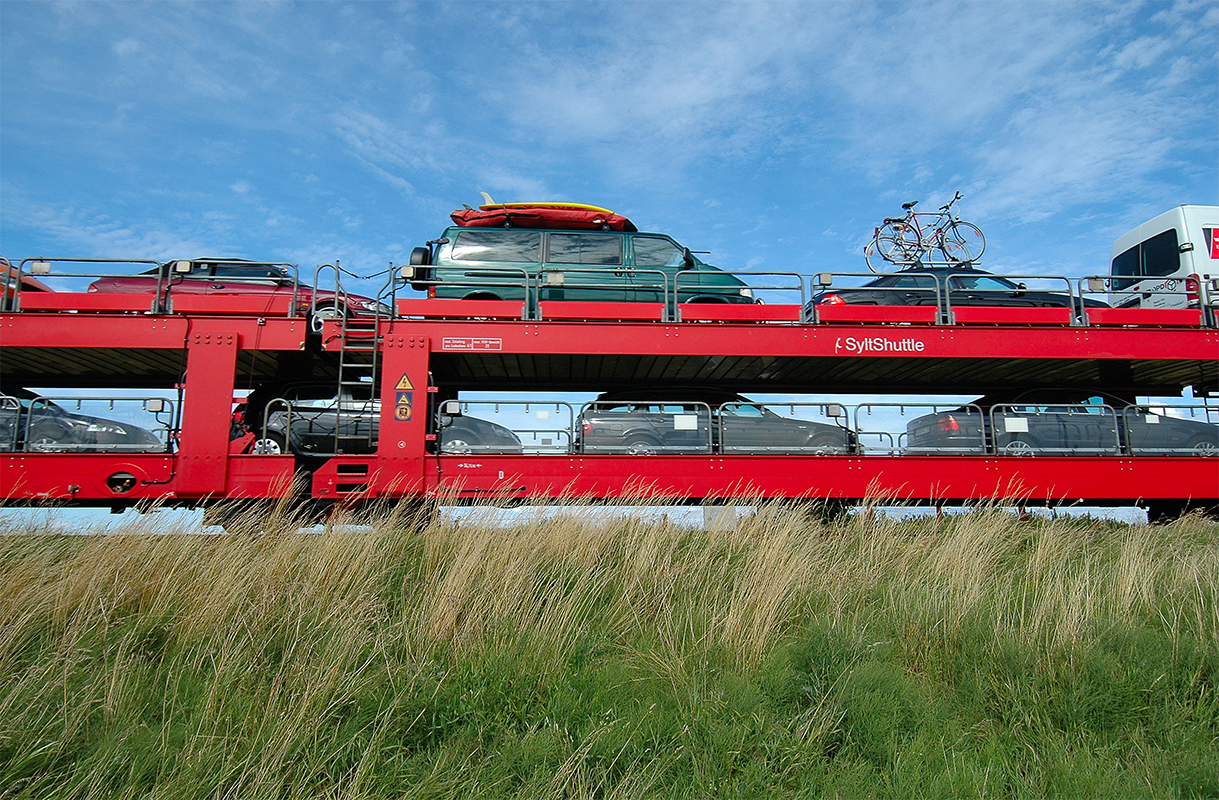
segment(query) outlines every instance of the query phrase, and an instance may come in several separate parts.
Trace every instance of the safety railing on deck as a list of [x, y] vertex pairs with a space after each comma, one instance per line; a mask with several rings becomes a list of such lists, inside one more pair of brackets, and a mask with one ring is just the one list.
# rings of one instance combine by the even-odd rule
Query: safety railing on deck
[[[630, 269], [543, 265], [538, 271], [509, 267], [468, 271], [462, 280], [428, 281], [390, 270], [390, 279], [374, 299], [351, 294], [342, 285], [335, 265], [334, 288], [319, 286], [329, 264], [317, 268], [312, 286], [300, 284], [295, 264], [209, 259], [167, 262], [102, 259], [27, 259], [3, 273], [2, 311], [92, 311], [317, 317], [353, 315], [392, 319], [616, 321], [700, 324], [733, 322], [802, 325], [835, 324], [1086, 326], [1099, 327], [1219, 327], [1219, 278], [1168, 280], [1166, 287], [1136, 293], [1114, 288], [1110, 276], [994, 275], [978, 271], [820, 272], [807, 276], [797, 272]], [[399, 296], [407, 284], [429, 296]], [[55, 281], [55, 291], [41, 291], [36, 281]], [[268, 274], [248, 276], [240, 272], [261, 269]], [[152, 267], [134, 275], [131, 267]]]

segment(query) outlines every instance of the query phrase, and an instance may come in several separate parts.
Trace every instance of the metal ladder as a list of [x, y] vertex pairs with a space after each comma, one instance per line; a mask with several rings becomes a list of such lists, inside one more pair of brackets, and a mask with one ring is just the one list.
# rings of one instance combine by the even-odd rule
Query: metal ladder
[[384, 318], [376, 308], [371, 317], [353, 317], [349, 309], [347, 294], [342, 285], [338, 261], [332, 264], [320, 264], [315, 271], [313, 286], [314, 297], [318, 296], [323, 271], [334, 270], [334, 306], [338, 323], [339, 355], [335, 401], [334, 455], [356, 452], [369, 452], [373, 446], [380, 371], [379, 347], [381, 343], [380, 322]]
[[374, 422], [377, 415], [374, 403], [379, 396], [380, 366], [379, 347], [383, 338], [380, 333], [380, 315], [376, 313], [370, 318], [354, 317], [347, 312], [339, 318], [339, 333], [340, 341], [336, 401], [335, 453], [370, 452], [374, 443]]

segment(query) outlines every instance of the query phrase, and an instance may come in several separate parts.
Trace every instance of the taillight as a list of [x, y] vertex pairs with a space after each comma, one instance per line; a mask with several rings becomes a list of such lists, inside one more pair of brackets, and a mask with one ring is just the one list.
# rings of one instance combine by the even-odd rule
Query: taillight
[[940, 432], [949, 432], [958, 431], [960, 428], [959, 423], [951, 416], [939, 418], [938, 425]]
[[836, 294], [828, 294], [820, 299], [819, 304], [824, 305], [839, 305], [846, 304], [845, 300]]
[[582, 434], [588, 434], [592, 432], [592, 426], [591, 422], [585, 420], [582, 425]]
[[1187, 300], [1187, 304], [1191, 307], [1200, 307], [1200, 280], [1198, 275], [1194, 274], [1185, 278], [1185, 289]]
[[436, 286], [429, 286], [426, 294], [427, 298], [432, 299], [436, 297]]

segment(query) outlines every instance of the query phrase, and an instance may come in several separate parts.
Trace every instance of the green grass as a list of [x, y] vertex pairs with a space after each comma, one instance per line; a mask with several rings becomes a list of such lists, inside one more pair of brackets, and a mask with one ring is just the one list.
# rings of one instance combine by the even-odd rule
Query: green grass
[[[371, 533], [169, 536], [153, 527], [108, 536], [0, 536], [0, 798], [599, 797], [1219, 797], [1219, 529], [1195, 517], [1156, 527], [1067, 519], [1024, 522], [996, 511], [905, 521], [864, 514], [828, 522], [804, 509], [775, 506], [726, 530], [707, 531], [577, 510], [570, 516], [503, 528], [471, 521], [438, 523], [422, 531], [390, 513], [374, 521]], [[261, 528], [293, 528], [283, 515], [257, 521]]]

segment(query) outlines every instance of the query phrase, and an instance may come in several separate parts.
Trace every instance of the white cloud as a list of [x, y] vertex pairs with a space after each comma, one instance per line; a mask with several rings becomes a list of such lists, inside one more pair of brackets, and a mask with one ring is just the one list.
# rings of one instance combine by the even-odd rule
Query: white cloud
[[121, 58], [123, 58], [137, 54], [143, 50], [143, 45], [138, 39], [132, 38], [126, 38], [115, 43], [112, 48], [115, 54]]

